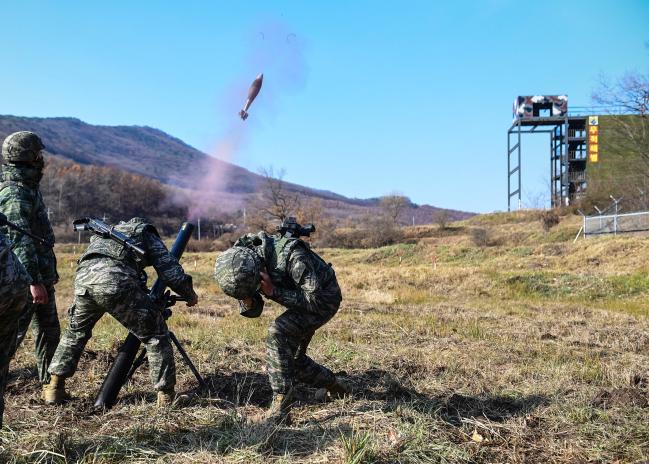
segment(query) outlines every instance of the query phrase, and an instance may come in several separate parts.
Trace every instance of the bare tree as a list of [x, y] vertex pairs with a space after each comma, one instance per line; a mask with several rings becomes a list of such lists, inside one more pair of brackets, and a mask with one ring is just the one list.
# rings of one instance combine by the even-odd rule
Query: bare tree
[[612, 83], [603, 80], [598, 90], [592, 94], [593, 101], [606, 107], [610, 113], [610, 118], [616, 132], [615, 137], [607, 137], [602, 140], [603, 145], [628, 157], [636, 157], [643, 161], [645, 168], [643, 174], [649, 178], [649, 75], [642, 75], [638, 73], [629, 73]]
[[636, 72], [626, 74], [612, 83], [606, 79], [602, 79], [600, 83], [600, 87], [593, 93], [592, 98], [595, 102], [623, 114], [630, 114], [649, 115], [649, 76], [640, 74]]
[[391, 221], [393, 225], [397, 226], [399, 222], [399, 219], [404, 209], [408, 207], [411, 203], [408, 197], [402, 195], [397, 193], [394, 193], [380, 198], [380, 205], [386, 217]]
[[272, 166], [265, 168], [260, 168], [259, 173], [262, 177], [262, 181], [257, 195], [250, 204], [252, 210], [250, 222], [256, 226], [266, 229], [269, 221], [282, 221], [287, 217], [296, 215], [300, 205], [300, 193], [288, 189], [286, 184], [283, 179], [285, 174], [283, 169], [277, 173]]
[[439, 226], [437, 227], [441, 230], [445, 230], [448, 226], [448, 222], [450, 221], [450, 216], [448, 210], [441, 210], [437, 212], [436, 212], [433, 217], [434, 222]]
[[589, 181], [589, 196], [590, 200], [608, 199], [608, 195], [624, 196], [627, 207], [634, 209], [642, 207], [649, 184], [649, 75], [633, 72], [613, 81], [602, 79], [599, 88], [591, 95], [594, 102], [606, 108], [607, 117], [600, 121], [600, 125], [605, 122], [607, 126], [600, 141], [601, 151], [604, 156], [624, 157], [624, 162], [617, 165], [615, 171]]

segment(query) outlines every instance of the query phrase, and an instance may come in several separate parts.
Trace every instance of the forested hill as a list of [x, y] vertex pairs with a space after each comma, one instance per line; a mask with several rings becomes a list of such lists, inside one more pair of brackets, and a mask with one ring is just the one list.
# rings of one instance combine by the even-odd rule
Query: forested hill
[[[235, 165], [216, 159], [157, 129], [145, 126], [101, 126], [88, 124], [75, 118], [43, 118], [0, 115], [0, 141], [14, 131], [30, 130], [40, 134], [48, 152], [60, 160], [74, 162], [80, 168], [71, 170], [58, 162], [51, 170], [59, 175], [75, 175], [74, 185], [81, 185], [80, 180], [92, 172], [86, 168], [97, 167], [115, 168], [160, 182], [160, 189], [180, 187], [187, 192], [201, 188], [196, 184], [197, 173], [215, 169], [225, 173], [226, 182], [222, 189], [228, 196], [217, 196], [221, 210], [232, 210], [227, 205], [243, 205], [257, 192], [266, 179], [261, 176]], [[332, 192], [286, 183], [285, 188], [306, 197], [324, 200], [326, 209], [339, 218], [354, 218], [378, 206], [379, 199], [352, 199]], [[411, 210], [407, 216], [419, 224], [430, 223], [434, 214], [442, 209], [427, 205], [410, 205]], [[465, 219], [473, 214], [460, 211], [447, 210], [449, 219]], [[77, 193], [91, 197], [88, 189], [94, 189], [92, 182], [85, 183], [84, 192]], [[68, 188], [69, 195], [75, 195], [74, 191]], [[68, 187], [74, 183], [66, 180]], [[83, 208], [75, 213], [85, 213]], [[62, 187], [58, 187], [62, 193], [66, 190]]]
[[[41, 118], [6, 116], [0, 116], [0, 136], [3, 140], [10, 133], [21, 130], [32, 130], [42, 137], [48, 152], [73, 161], [80, 164], [117, 167], [158, 180], [164, 183], [185, 187], [191, 186], [186, 175], [208, 159], [207, 155], [177, 139], [157, 129], [145, 126], [107, 126], [91, 125], [74, 118]], [[240, 167], [210, 158], [211, 162], [221, 163], [236, 177], [243, 177], [255, 180], [256, 175]]]
[[[253, 193], [262, 177], [241, 167], [211, 157], [176, 138], [157, 129], [146, 126], [106, 126], [92, 125], [74, 118], [41, 118], [0, 115], [0, 136], [3, 140], [10, 133], [21, 130], [30, 130], [39, 134], [44, 141], [48, 152], [83, 165], [108, 166], [115, 167], [158, 180], [164, 183], [185, 188], [191, 188], [195, 186], [196, 173], [203, 170], [206, 163], [210, 163], [212, 169], [226, 171], [228, 181], [224, 187], [227, 193]], [[356, 204], [366, 204], [366, 200], [350, 199], [332, 192], [318, 190], [293, 184], [287, 184], [290, 189], [326, 199], [340, 200]]]

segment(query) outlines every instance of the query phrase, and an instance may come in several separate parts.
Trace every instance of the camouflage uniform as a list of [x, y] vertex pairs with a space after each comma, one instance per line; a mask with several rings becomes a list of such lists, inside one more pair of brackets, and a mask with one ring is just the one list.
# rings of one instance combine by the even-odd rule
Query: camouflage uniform
[[185, 274], [177, 259], [170, 254], [153, 226], [141, 218], [134, 218], [129, 221], [120, 223], [115, 229], [131, 238], [140, 247], [146, 251], [145, 257], [141, 258], [111, 239], [93, 236], [89, 247], [79, 260], [74, 286], [75, 300], [69, 311], [69, 326], [64, 334], [53, 358], [49, 370], [50, 374], [63, 378], [71, 377], [75, 372], [82, 352], [91, 335], [94, 326], [106, 311], [143, 342], [146, 348], [149, 362], [151, 379], [156, 390], [168, 390], [173, 388], [176, 380], [174, 358], [166, 323], [159, 308], [144, 289], [140, 277], [142, 270], [148, 266], [153, 266], [161, 279], [179, 295], [190, 298], [194, 295], [191, 276]]
[[[5, 226], [0, 228], [0, 232], [6, 235], [15, 245], [15, 253], [30, 276], [33, 285], [42, 284], [48, 292], [48, 304], [34, 304], [30, 298], [20, 319], [14, 353], [24, 338], [31, 321], [35, 342], [35, 350], [40, 381], [44, 383], [49, 382], [48, 365], [60, 339], [60, 325], [57, 313], [54, 286], [58, 281], [56, 259], [53, 249], [42, 244]], [[54, 236], [39, 187], [43, 167], [17, 163], [18, 164], [3, 164], [0, 187], [0, 211], [6, 215], [8, 220], [36, 235], [54, 243]]]
[[2, 419], [4, 408], [4, 392], [7, 380], [8, 369], [15, 343], [19, 318], [25, 307], [29, 293], [28, 288], [31, 280], [24, 267], [10, 248], [10, 242], [0, 233], [0, 428], [2, 424]]
[[[331, 370], [316, 363], [306, 353], [308, 346], [315, 331], [332, 318], [338, 310], [342, 297], [333, 268], [323, 260], [302, 240], [259, 232], [257, 235], [249, 234], [237, 240], [234, 247], [245, 247], [254, 251], [262, 261], [275, 287], [273, 294], [269, 298], [287, 308], [270, 326], [267, 344], [267, 364], [270, 381], [273, 392], [279, 394], [287, 393], [291, 388], [294, 381], [303, 382], [315, 387], [327, 387], [336, 381], [336, 377]], [[240, 309], [242, 313], [261, 314], [263, 299], [258, 294], [253, 297], [253, 307], [248, 308], [240, 301]], [[218, 277], [226, 269], [220, 269], [217, 261], [216, 273]]]

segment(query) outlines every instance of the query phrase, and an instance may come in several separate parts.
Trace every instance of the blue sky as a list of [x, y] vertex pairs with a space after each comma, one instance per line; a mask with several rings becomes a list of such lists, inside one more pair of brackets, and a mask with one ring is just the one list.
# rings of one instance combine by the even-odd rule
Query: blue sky
[[[649, 68], [649, 1], [560, 1], [346, 2], [160, 2], [94, 2], [3, 0], [0, 33], [0, 113], [30, 116], [72, 116], [97, 125], [153, 125], [208, 153], [233, 136], [235, 149], [221, 156], [253, 171], [264, 165], [286, 170], [286, 180], [355, 197], [373, 197], [399, 190], [418, 203], [481, 212], [506, 209], [506, 131], [511, 121], [511, 104], [516, 95], [568, 93], [570, 105], [586, 106], [601, 74], [615, 77], [632, 70], [646, 72]], [[523, 164], [524, 203], [533, 204], [546, 194], [549, 167], [548, 142], [542, 135], [526, 140]], [[245, 124], [236, 118], [249, 84], [258, 72], [265, 72], [264, 87]]]

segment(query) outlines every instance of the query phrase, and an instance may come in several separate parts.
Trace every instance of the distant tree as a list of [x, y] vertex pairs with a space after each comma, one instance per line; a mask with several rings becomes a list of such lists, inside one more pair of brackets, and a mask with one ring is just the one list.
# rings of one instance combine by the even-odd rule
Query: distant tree
[[379, 203], [387, 219], [389, 219], [394, 226], [398, 226], [400, 217], [402, 213], [411, 203], [409, 198], [398, 193], [395, 193], [381, 197]]
[[272, 223], [277, 223], [282, 221], [289, 216], [295, 216], [300, 209], [301, 199], [301, 193], [289, 189], [283, 179], [285, 174], [283, 169], [276, 173], [272, 166], [258, 170], [262, 180], [257, 193], [251, 200], [248, 205], [249, 215], [247, 221], [248, 227], [252, 229], [261, 229], [269, 231], [273, 230]]
[[175, 194], [173, 188], [152, 179], [111, 167], [85, 166], [59, 159], [48, 155], [46, 168], [41, 186], [41, 191], [49, 211], [51, 221], [58, 232], [69, 231], [72, 220], [84, 216], [106, 217], [107, 222], [113, 223], [136, 216], [144, 216], [153, 220], [161, 233], [174, 234], [183, 218], [187, 217], [187, 208], [177, 204], [170, 200]]
[[[642, 75], [638, 73], [629, 73], [612, 83], [604, 81], [600, 84], [600, 88], [593, 94], [592, 98], [597, 103], [612, 109], [611, 119], [622, 136], [614, 138], [615, 148], [624, 153], [637, 155], [643, 160], [647, 167], [645, 175], [649, 176], [649, 75]], [[632, 119], [624, 115], [636, 115]]]
[[441, 210], [437, 212], [436, 212], [433, 217], [434, 222], [437, 224], [440, 230], [444, 230], [447, 228], [449, 220], [450, 220], [449, 212], [446, 210]]

